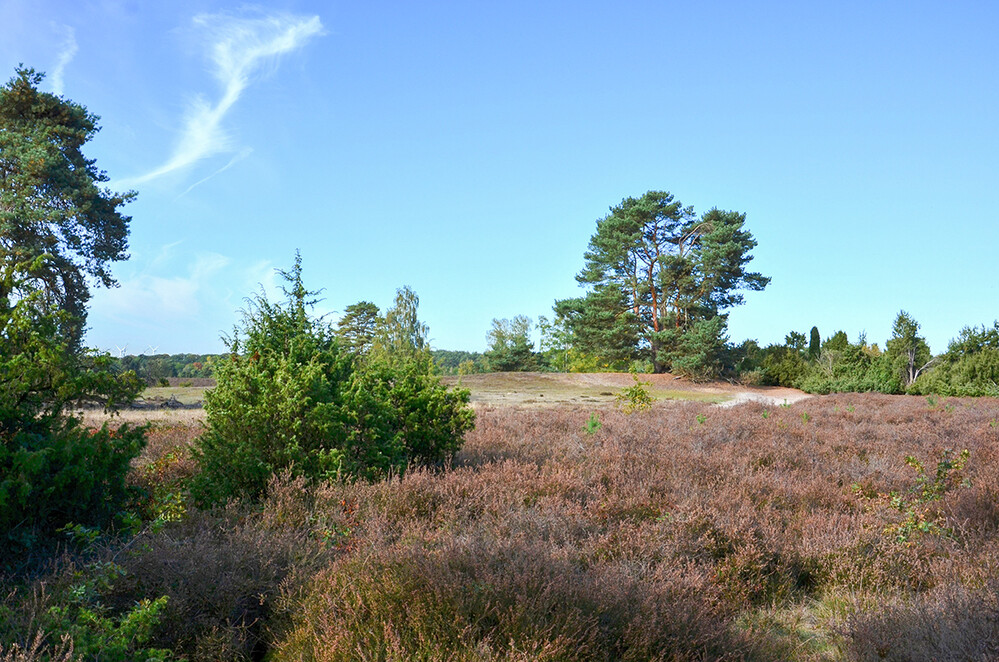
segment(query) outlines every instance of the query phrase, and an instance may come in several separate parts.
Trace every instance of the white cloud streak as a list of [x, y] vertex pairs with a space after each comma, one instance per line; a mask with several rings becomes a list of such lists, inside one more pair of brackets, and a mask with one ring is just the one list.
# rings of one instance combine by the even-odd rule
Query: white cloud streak
[[204, 183], [227, 170], [239, 161], [249, 156], [253, 151], [253, 149], [249, 147], [245, 147], [239, 151], [227, 164], [205, 177], [191, 185], [177, 198], [182, 197], [198, 186]]
[[59, 95], [63, 95], [64, 83], [64, 72], [66, 67], [72, 60], [78, 51], [78, 45], [75, 38], [75, 32], [73, 28], [69, 26], [57, 26], [60, 27], [64, 37], [57, 59], [56, 63], [49, 77], [49, 80], [54, 94]]
[[144, 320], [154, 326], [172, 323], [178, 320], [194, 320], [200, 318], [204, 306], [216, 307], [218, 295], [211, 292], [219, 276], [231, 262], [230, 258], [217, 253], [201, 253], [187, 267], [187, 275], [166, 277], [149, 274], [141, 274], [134, 277], [122, 279], [118, 288], [96, 290], [92, 309], [99, 314], [106, 314], [116, 318], [132, 318]]
[[[186, 114], [180, 139], [172, 155], [164, 164], [141, 176], [122, 182], [116, 182], [116, 186], [125, 187], [146, 182], [191, 165], [205, 158], [234, 150], [232, 142], [223, 127], [223, 120], [252, 81], [253, 76], [263, 65], [274, 62], [281, 55], [300, 49], [312, 38], [323, 34], [323, 27], [318, 16], [306, 17], [283, 14], [254, 18], [239, 18], [225, 14], [203, 15], [194, 17], [195, 26], [209, 36], [208, 52], [214, 75], [221, 85], [222, 96], [214, 105], [201, 96], [194, 99]], [[238, 157], [209, 177], [202, 180], [199, 184], [229, 167], [241, 157]]]

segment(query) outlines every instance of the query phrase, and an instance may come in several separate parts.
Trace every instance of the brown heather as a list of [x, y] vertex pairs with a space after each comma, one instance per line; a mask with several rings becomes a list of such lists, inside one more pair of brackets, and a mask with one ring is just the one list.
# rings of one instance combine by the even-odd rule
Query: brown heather
[[[589, 409], [480, 409], [478, 425], [450, 472], [412, 472], [400, 480], [350, 488], [360, 523], [355, 549], [316, 577], [307, 588], [281, 598], [290, 628], [275, 638], [275, 659], [643, 660], [648, 659], [991, 659], [999, 632], [996, 610], [999, 510], [997, 401], [953, 400], [932, 406], [923, 398], [853, 395], [810, 399], [788, 408], [747, 404], [729, 409], [686, 403], [632, 416], [601, 410], [602, 429], [590, 436], [583, 429]], [[908, 497], [918, 478], [904, 457], [914, 455], [933, 473], [942, 449], [970, 450], [969, 488], [956, 488], [931, 505], [954, 535], [914, 533], [904, 542], [885, 530], [905, 517], [876, 495], [896, 491]]]
[[[952, 399], [939, 403], [912, 397], [841, 395], [811, 398], [785, 408], [749, 403], [726, 409], [699, 403], [673, 404], [630, 415], [599, 409], [602, 428], [591, 435], [583, 430], [591, 409], [479, 408], [477, 426], [451, 468], [438, 472], [419, 470], [375, 484], [308, 486], [286, 477], [275, 480], [263, 507], [236, 506], [190, 516], [115, 553], [128, 573], [117, 594], [123, 604], [144, 597], [171, 596], [156, 645], [172, 646], [192, 659], [258, 659], [266, 652], [270, 660], [999, 660], [999, 400]], [[917, 472], [904, 461], [910, 454], [923, 463], [932, 479], [943, 449], [970, 450], [966, 488], [952, 484], [941, 500], [916, 504]], [[906, 515], [879, 496], [895, 491], [939, 528], [897, 536]], [[150, 467], [188, 441], [180, 433], [149, 450], [141, 462]]]

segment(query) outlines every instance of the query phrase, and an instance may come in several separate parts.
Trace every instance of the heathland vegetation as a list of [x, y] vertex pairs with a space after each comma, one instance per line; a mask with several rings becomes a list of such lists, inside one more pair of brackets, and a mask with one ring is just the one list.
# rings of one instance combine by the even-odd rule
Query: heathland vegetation
[[[728, 342], [726, 311], [769, 280], [748, 268], [754, 243], [742, 213], [711, 210], [699, 217], [664, 191], [625, 200], [599, 221], [579, 277], [585, 296], [556, 302], [554, 320], [540, 319], [541, 351], [529, 340], [533, 322], [524, 316], [494, 321], [484, 355], [430, 351], [415, 292], [403, 286], [385, 314], [369, 301], [350, 305], [336, 324], [313, 314], [316, 295], [305, 286], [301, 259], [285, 272], [282, 301], [252, 295], [223, 355], [113, 358], [83, 347], [90, 282], [112, 286], [111, 266], [126, 257], [129, 218], [120, 209], [134, 196], [99, 188], [108, 178], [80, 151], [97, 129], [96, 117], [72, 101], [38, 91], [41, 75], [22, 68], [0, 91], [0, 648], [0, 662], [47, 660], [991, 660], [999, 649], [999, 400], [949, 396], [996, 395], [999, 327], [966, 328], [943, 356], [932, 356], [913, 318], [901, 311], [884, 349], [844, 334], [790, 333], [782, 346]], [[614, 405], [472, 408], [460, 378], [475, 372], [622, 370], [633, 372]], [[717, 378], [845, 393], [781, 404], [716, 407], [710, 399], [663, 404], [639, 374], [666, 371], [702, 380]], [[128, 425], [112, 415], [149, 381], [209, 375], [214, 379], [201, 418], [186, 424]], [[87, 424], [77, 412], [88, 403], [109, 413], [100, 425]], [[453, 388], [439, 377], [445, 370], [459, 373]]]

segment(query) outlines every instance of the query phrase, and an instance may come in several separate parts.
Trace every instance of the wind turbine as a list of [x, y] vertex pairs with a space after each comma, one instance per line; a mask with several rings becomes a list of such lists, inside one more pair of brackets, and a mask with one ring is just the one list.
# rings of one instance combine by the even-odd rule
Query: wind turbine
[[156, 351], [158, 350], [158, 346], [153, 346], [149, 345], [145, 353], [147, 355], [155, 355]]
[[126, 350], [128, 345], [127, 346], [127, 342], [124, 346], [119, 346], [115, 345], [116, 349], [118, 353], [118, 358], [123, 358], [125, 350]]

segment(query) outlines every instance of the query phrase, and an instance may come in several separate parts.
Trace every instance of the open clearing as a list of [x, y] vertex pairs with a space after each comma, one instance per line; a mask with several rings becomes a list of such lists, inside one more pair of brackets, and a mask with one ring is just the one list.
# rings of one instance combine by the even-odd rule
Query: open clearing
[[[618, 392], [634, 383], [632, 375], [625, 373], [526, 373], [493, 373], [441, 378], [449, 386], [460, 386], [470, 390], [472, 405], [479, 406], [549, 407], [569, 405], [601, 408], [615, 405]], [[678, 401], [691, 401], [728, 407], [747, 402], [756, 402], [769, 405], [791, 404], [812, 396], [794, 389], [775, 387], [750, 387], [722, 382], [699, 383], [666, 374], [642, 374], [639, 379], [656, 399], [655, 407], [667, 406]], [[206, 386], [147, 387], [142, 393], [136, 407], [124, 410], [117, 415], [118, 420], [134, 423], [151, 422], [159, 424], [189, 424], [202, 420], [204, 416], [203, 404]], [[84, 419], [90, 424], [98, 424], [108, 417], [99, 410], [84, 411]]]
[[[470, 390], [473, 404], [538, 406], [571, 405], [611, 405], [615, 403], [617, 394], [634, 383], [633, 375], [625, 373], [490, 373], [457, 377], [445, 377], [444, 381], [450, 385], [460, 385]], [[697, 383], [668, 374], [643, 374], [638, 376], [660, 405], [672, 401], [694, 401], [715, 404], [755, 401], [770, 404], [792, 403], [810, 396], [795, 389], [771, 387], [748, 387], [721, 382]]]
[[203, 404], [205, 391], [211, 387], [199, 386], [181, 386], [166, 386], [148, 387], [141, 393], [138, 401], [139, 405], [156, 406], [167, 402], [174, 401], [186, 406]]

